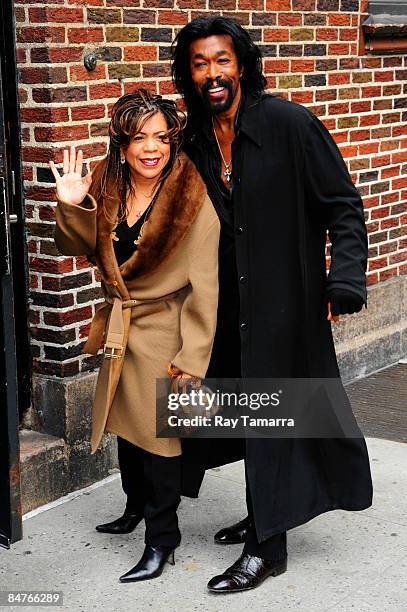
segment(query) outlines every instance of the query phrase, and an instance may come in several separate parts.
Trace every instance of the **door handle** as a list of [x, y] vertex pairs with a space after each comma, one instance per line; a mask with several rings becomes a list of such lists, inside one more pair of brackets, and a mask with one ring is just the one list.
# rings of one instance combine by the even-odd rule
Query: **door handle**
[[6, 185], [4, 177], [0, 176], [0, 245], [1, 249], [0, 268], [0, 275], [10, 275], [10, 252], [9, 229], [9, 224], [8, 203], [6, 189]]

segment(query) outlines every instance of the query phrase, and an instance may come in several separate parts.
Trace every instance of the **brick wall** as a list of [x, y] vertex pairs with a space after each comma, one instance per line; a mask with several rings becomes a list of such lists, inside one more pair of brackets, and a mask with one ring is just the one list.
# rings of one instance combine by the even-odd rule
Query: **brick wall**
[[[221, 14], [235, 17], [246, 27], [263, 51], [265, 72], [270, 90], [308, 107], [322, 119], [335, 138], [363, 198], [370, 241], [368, 279], [370, 285], [407, 272], [406, 206], [407, 194], [407, 57], [400, 55], [367, 55], [364, 50], [361, 24], [366, 17], [367, 0], [347, 0], [15, 0], [22, 123], [23, 154], [30, 261], [32, 347], [35, 373], [69, 376], [95, 367], [98, 359], [80, 354], [94, 309], [97, 279], [84, 258], [58, 258], [53, 242], [54, 196], [53, 179], [47, 164], [49, 158], [61, 162], [63, 148], [73, 142], [81, 147], [91, 167], [107, 151], [106, 131], [110, 109], [116, 98], [142, 84], [161, 94], [173, 95], [168, 58], [170, 43], [179, 27], [198, 15]], [[86, 71], [83, 62], [84, 54], [96, 49], [100, 58], [94, 71]]]

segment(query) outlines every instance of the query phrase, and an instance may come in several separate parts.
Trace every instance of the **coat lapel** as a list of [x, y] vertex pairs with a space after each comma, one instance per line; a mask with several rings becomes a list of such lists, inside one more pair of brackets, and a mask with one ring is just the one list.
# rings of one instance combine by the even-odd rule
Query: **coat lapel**
[[148, 219], [143, 228], [143, 234], [137, 249], [130, 258], [119, 267], [115, 256], [111, 234], [115, 226], [119, 208], [119, 197], [113, 186], [108, 187], [108, 191], [111, 195], [103, 201], [99, 194], [103, 174], [106, 164], [104, 159], [93, 171], [93, 181], [90, 194], [94, 196], [98, 204], [96, 259], [99, 270], [106, 285], [114, 287], [125, 300], [129, 298], [125, 281], [147, 275], [157, 268], [173, 252], [184, 237], [197, 215], [206, 197], [206, 187], [195, 166], [185, 153], [180, 153], [170, 174], [162, 187]]

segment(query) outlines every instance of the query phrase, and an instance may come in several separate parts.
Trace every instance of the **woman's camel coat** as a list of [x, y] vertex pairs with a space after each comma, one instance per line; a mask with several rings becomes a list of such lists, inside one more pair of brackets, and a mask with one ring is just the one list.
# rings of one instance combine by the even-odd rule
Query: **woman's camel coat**
[[64, 255], [85, 255], [94, 257], [102, 278], [102, 289], [106, 299], [95, 315], [84, 352], [95, 353], [104, 345], [104, 356], [99, 374], [92, 415], [91, 453], [96, 453], [104, 431], [111, 432], [152, 453], [164, 456], [175, 456], [182, 453], [178, 438], [156, 438], [156, 378], [168, 379], [167, 366], [172, 364], [184, 372], [203, 378], [209, 364], [216, 325], [218, 293], [218, 248], [220, 224], [203, 182], [195, 167], [185, 154], [180, 154], [154, 205], [136, 252], [119, 267], [114, 252], [111, 235], [118, 210], [119, 201], [114, 189], [109, 190], [113, 197], [105, 200], [106, 216], [103, 212], [101, 197], [96, 202], [105, 161], [100, 162], [93, 172], [93, 181], [88, 197], [78, 206], [59, 201], [57, 205], [55, 239], [58, 250]]

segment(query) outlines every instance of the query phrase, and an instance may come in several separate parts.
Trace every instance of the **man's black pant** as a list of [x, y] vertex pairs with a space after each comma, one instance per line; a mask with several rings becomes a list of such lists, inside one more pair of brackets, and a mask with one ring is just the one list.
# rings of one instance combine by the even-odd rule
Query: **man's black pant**
[[181, 480], [181, 456], [166, 457], [153, 454], [138, 447], [118, 436], [118, 456], [121, 473], [122, 487], [127, 496], [126, 511], [136, 514], [141, 513], [144, 517], [146, 529], [145, 536], [145, 543], [151, 545], [160, 545], [174, 547], [179, 545], [181, 536], [178, 526], [177, 509], [180, 502]]
[[287, 554], [287, 532], [283, 532], [275, 535], [267, 539], [260, 544], [257, 538], [254, 523], [254, 518], [247, 471], [245, 461], [246, 493], [246, 501], [248, 513], [252, 525], [249, 529], [244, 547], [243, 552], [248, 554], [272, 561], [282, 560]]

